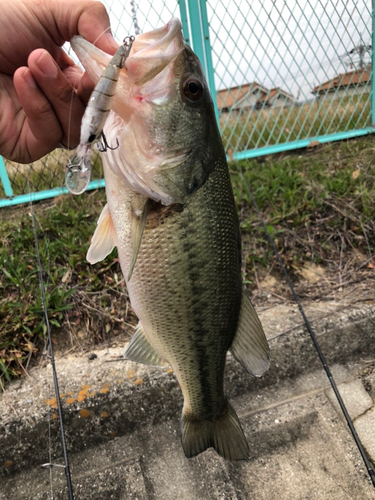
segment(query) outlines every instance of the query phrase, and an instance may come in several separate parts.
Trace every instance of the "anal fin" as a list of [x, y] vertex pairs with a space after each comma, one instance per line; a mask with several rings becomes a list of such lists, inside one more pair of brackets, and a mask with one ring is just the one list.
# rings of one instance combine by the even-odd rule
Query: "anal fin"
[[142, 325], [138, 323], [136, 330], [130, 341], [128, 346], [124, 354], [125, 359], [147, 365], [163, 367], [169, 365], [155, 350], [150, 343], [145, 335]]
[[265, 336], [263, 328], [256, 312], [250, 301], [243, 291], [240, 315], [237, 330], [230, 349], [233, 355], [242, 365], [248, 372], [255, 376], [259, 377], [269, 368], [270, 362], [269, 348], [267, 340]]

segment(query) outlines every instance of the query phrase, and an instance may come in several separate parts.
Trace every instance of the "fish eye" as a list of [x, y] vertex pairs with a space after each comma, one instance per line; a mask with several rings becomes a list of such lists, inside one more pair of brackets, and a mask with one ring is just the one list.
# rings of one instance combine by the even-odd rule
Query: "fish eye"
[[201, 81], [195, 78], [188, 78], [184, 84], [183, 89], [185, 96], [191, 101], [195, 101], [195, 102], [201, 99], [202, 95], [203, 95], [204, 87]]

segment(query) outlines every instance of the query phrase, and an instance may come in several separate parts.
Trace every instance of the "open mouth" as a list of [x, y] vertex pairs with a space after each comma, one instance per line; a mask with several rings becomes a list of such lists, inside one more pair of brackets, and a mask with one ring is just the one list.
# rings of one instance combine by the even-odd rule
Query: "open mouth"
[[[174, 89], [173, 81], [174, 77], [172, 63], [184, 49], [185, 45], [182, 34], [180, 19], [172, 18], [164, 27], [137, 36], [134, 41], [129, 56], [126, 61], [125, 66], [120, 73], [112, 106], [125, 122], [129, 121], [134, 108], [139, 108], [145, 102], [162, 105], [173, 97]], [[76, 36], [71, 39], [72, 47], [93, 82], [97, 83], [110, 60], [111, 56], [102, 51], [81, 37]]]
[[[181, 30], [182, 26], [180, 20], [176, 18], [172, 18], [167, 25], [162, 28], [146, 33], [137, 36], [134, 40], [130, 54], [122, 71], [120, 79], [129, 79], [131, 84], [141, 85], [149, 81], [162, 71], [165, 67], [183, 51], [184, 47], [184, 43]], [[96, 84], [110, 60], [111, 56], [102, 51], [80, 36], [74, 36], [71, 41], [72, 48], [92, 80]]]
[[150, 81], [158, 74], [184, 50], [184, 43], [181, 30], [181, 23], [177, 18], [173, 18], [165, 27], [137, 36], [133, 44], [132, 49], [125, 65], [130, 80], [136, 85], [142, 85]]

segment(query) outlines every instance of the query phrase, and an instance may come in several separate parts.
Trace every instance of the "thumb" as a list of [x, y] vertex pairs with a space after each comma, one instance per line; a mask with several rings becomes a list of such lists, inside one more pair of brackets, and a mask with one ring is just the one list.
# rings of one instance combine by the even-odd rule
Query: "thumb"
[[56, 26], [57, 30], [58, 45], [62, 45], [65, 41], [69, 41], [73, 36], [78, 35], [82, 36], [91, 43], [95, 44], [99, 48], [107, 53], [112, 54], [116, 52], [118, 45], [112, 35], [110, 27], [110, 20], [106, 9], [101, 2], [93, 0], [56, 0], [48, 4], [49, 14], [52, 19], [49, 20], [49, 30], [52, 26]]
[[105, 52], [111, 54], [115, 53], [119, 46], [113, 37], [110, 27], [110, 20], [107, 11], [102, 3], [97, 1], [90, 1], [87, 6], [82, 12], [78, 19], [76, 32], [87, 40], [92, 43]]

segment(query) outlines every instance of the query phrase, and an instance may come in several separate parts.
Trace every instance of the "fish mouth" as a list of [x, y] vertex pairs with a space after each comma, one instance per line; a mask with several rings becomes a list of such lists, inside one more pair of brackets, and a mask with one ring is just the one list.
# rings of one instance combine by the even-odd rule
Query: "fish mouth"
[[182, 34], [182, 26], [180, 20], [176, 18], [172, 18], [164, 27], [144, 34], [138, 35], [133, 43], [129, 56], [125, 64], [125, 69], [127, 70], [129, 79], [136, 85], [142, 85], [150, 81], [175, 59], [184, 49], [184, 42]]
[[[121, 73], [126, 72], [128, 83], [132, 88], [131, 94], [129, 97], [129, 104], [133, 109], [137, 109], [142, 112], [142, 107], [144, 108], [144, 112], [149, 113], [148, 107], [143, 105], [148, 103], [161, 106], [166, 104], [175, 97], [176, 93], [174, 62], [185, 49], [185, 45], [182, 34], [182, 26], [180, 20], [176, 18], [172, 18], [165, 27], [144, 34], [138, 35], [133, 43], [129, 56], [125, 63], [125, 67]], [[120, 83], [119, 93], [121, 93], [121, 81]]]
[[[191, 152], [191, 147], [170, 149], [165, 146], [168, 133], [167, 127], [159, 125], [157, 116], [161, 109], [177, 97], [179, 89], [175, 70], [176, 62], [186, 47], [182, 33], [182, 26], [179, 19], [173, 17], [164, 27], [136, 36], [124, 66], [120, 72], [111, 107], [115, 113], [110, 114], [103, 130], [110, 144], [120, 142], [121, 148], [108, 151], [104, 157], [104, 166], [108, 165], [115, 175], [123, 179], [131, 189], [156, 201], [166, 205], [184, 200], [184, 189], [172, 178], [181, 165], [184, 165]], [[73, 37], [71, 45], [95, 85], [98, 82], [111, 57], [88, 42], [81, 37]]]
[[[164, 69], [183, 51], [185, 46], [182, 34], [182, 28], [181, 21], [177, 18], [172, 18], [164, 27], [142, 34], [136, 36], [125, 64], [125, 68], [121, 70], [120, 80], [129, 80], [127, 85], [142, 85], [149, 82]], [[94, 83], [97, 84], [104, 70], [108, 64], [112, 56], [102, 51], [80, 36], [74, 36], [71, 40], [71, 45], [78, 58]]]
[[[136, 36], [124, 67], [120, 73], [112, 105], [112, 109], [126, 122], [128, 122], [135, 108], [139, 108], [143, 104], [149, 103], [157, 105], [164, 105], [174, 97], [175, 93], [173, 62], [185, 49], [181, 21], [177, 18], [172, 18], [164, 27]], [[104, 70], [113, 57], [99, 49], [80, 36], [74, 36], [71, 41], [71, 45], [78, 58], [92, 81], [97, 84]]]

